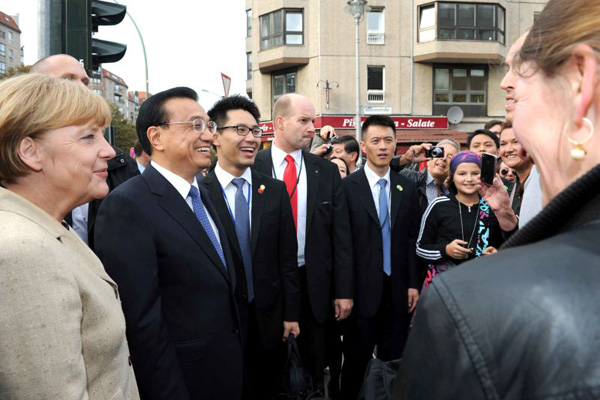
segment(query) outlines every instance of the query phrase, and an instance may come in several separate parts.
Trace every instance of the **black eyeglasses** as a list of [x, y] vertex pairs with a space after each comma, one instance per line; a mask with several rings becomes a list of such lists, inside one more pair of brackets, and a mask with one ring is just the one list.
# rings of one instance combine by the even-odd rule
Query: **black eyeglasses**
[[252, 128], [242, 125], [236, 125], [234, 126], [227, 126], [217, 127], [217, 130], [222, 130], [232, 128], [230, 129], [235, 129], [237, 134], [241, 136], [247, 136], [251, 130], [253, 136], [257, 138], [261, 137], [263, 133], [263, 130], [259, 127], [256, 126]]
[[162, 123], [157, 126], [167, 126], [177, 124], [186, 125], [190, 125], [195, 132], [200, 134], [204, 132], [207, 127], [212, 134], [215, 134], [217, 131], [217, 125], [214, 121], [210, 121], [207, 123], [204, 122], [204, 120], [198, 118], [191, 121], [180, 122], [176, 122]]
[[[501, 170], [500, 173], [502, 176], [506, 176], [509, 172], [509, 169], [505, 168]], [[510, 170], [512, 171], [513, 175], [517, 176], [517, 171], [514, 169]]]

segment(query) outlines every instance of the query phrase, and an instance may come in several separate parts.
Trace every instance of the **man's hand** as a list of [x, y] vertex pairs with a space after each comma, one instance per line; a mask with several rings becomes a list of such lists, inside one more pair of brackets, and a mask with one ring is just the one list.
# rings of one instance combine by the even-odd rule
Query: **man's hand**
[[404, 166], [408, 165], [412, 163], [418, 163], [429, 160], [425, 155], [425, 151], [432, 147], [432, 143], [421, 143], [423, 144], [410, 146], [408, 150], [402, 155], [399, 161], [400, 166]]
[[495, 247], [491, 246], [488, 246], [484, 252], [483, 251], [483, 256], [486, 256], [497, 253], [498, 251]]
[[493, 181], [493, 186], [483, 185], [479, 179], [477, 186], [480, 194], [493, 211], [497, 218], [500, 226], [503, 231], [508, 232], [512, 231], [518, 225], [518, 220], [511, 206], [510, 198], [506, 189], [503, 184], [499, 175], [496, 176]]
[[413, 312], [418, 302], [419, 298], [419, 294], [418, 290], [413, 288], [409, 288], [408, 291], [408, 307], [409, 313]]
[[312, 150], [312, 153], [321, 157], [323, 157], [327, 152], [329, 145], [330, 144], [323, 144], [318, 147]]
[[464, 259], [468, 257], [468, 254], [472, 253], [472, 249], [466, 248], [462, 246], [469, 244], [467, 242], [459, 239], [456, 239], [447, 245], [445, 249], [448, 256], [455, 259]]
[[335, 313], [335, 317], [337, 321], [341, 321], [349, 316], [353, 307], [353, 299], [335, 299], [334, 303]]
[[297, 339], [300, 333], [299, 323], [294, 321], [294, 322], [283, 321], [284, 329], [284, 331], [282, 340], [287, 342], [290, 333], [294, 335]]

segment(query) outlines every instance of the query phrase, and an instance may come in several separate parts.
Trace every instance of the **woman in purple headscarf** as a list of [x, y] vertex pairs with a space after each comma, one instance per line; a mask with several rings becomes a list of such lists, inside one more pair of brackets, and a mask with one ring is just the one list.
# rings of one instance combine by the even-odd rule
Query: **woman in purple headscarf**
[[429, 268], [425, 282], [424, 289], [428, 286], [434, 276], [467, 260], [495, 253], [504, 240], [501, 227], [493, 211], [484, 199], [480, 197], [477, 186], [481, 169], [481, 159], [479, 155], [472, 152], [461, 152], [453, 157], [450, 163], [450, 173], [446, 184], [450, 192], [449, 197], [443, 196], [437, 198], [431, 202], [423, 215], [417, 245], [417, 255], [429, 263]]

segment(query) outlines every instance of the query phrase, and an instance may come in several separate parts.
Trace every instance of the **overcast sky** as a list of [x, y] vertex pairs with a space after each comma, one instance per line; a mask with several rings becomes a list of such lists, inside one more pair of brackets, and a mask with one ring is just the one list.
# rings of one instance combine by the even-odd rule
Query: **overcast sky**
[[[127, 11], [137, 24], [143, 36], [148, 60], [150, 93], [154, 93], [176, 86], [189, 86], [198, 92], [201, 104], [206, 108], [211, 106], [223, 92], [221, 72], [232, 78], [230, 93], [245, 93], [246, 62], [245, 49], [245, 38], [246, 26], [244, 0], [193, 1], [189, 0], [118, 0], [127, 7]], [[118, 26], [101, 26], [95, 38], [127, 44], [127, 51], [123, 59], [117, 63], [104, 64], [103, 67], [123, 78], [131, 90], [145, 91], [145, 76], [143, 52], [139, 37], [130, 18], [126, 17]], [[38, 0], [0, 0], [0, 11], [10, 15], [19, 14], [19, 26], [22, 32], [20, 45], [25, 46], [25, 65], [32, 65], [38, 58]], [[203, 89], [216, 94], [204, 93]]]

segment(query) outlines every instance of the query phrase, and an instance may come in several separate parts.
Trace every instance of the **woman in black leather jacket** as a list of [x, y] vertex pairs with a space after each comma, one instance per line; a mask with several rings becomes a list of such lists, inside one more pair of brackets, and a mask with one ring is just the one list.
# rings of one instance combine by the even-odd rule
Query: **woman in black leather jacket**
[[497, 254], [467, 263], [438, 277], [420, 300], [395, 386], [394, 399], [600, 399], [600, 183], [600, 135], [594, 133], [600, 125], [600, 0], [551, 0], [537, 19], [513, 63], [518, 75], [514, 92], [514, 132], [519, 141], [532, 157], [540, 172], [545, 206], [542, 212], [507, 241]]

